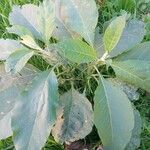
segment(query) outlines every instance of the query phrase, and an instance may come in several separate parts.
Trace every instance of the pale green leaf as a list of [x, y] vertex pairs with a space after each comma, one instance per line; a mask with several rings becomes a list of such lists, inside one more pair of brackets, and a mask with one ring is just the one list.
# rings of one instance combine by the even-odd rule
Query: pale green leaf
[[128, 51], [132, 48], [138, 44], [143, 40], [145, 33], [145, 26], [143, 22], [133, 19], [127, 23], [125, 28], [120, 39], [117, 44], [114, 48], [110, 53], [110, 57], [114, 57], [124, 52]]
[[150, 82], [147, 81], [150, 79], [150, 61], [137, 60], [131, 59], [132, 60], [120, 61], [113, 61], [112, 65], [111, 65], [113, 68], [118, 79], [122, 80], [130, 84], [132, 84], [136, 86], [136, 87], [140, 87], [148, 91], [150, 91]]
[[114, 19], [109, 25], [105, 31], [103, 39], [105, 51], [109, 52], [113, 50], [112, 49], [116, 46], [119, 41], [125, 27], [126, 21], [126, 17], [127, 16], [124, 15], [120, 16]]
[[43, 3], [40, 4], [38, 14], [38, 20], [39, 30], [42, 35], [43, 40], [47, 43], [48, 43], [53, 31], [55, 26], [54, 27], [55, 23], [55, 6], [53, 1], [51, 0], [44, 0]]
[[123, 61], [131, 59], [134, 60], [149, 61], [150, 61], [150, 42], [148, 42], [150, 41], [139, 44], [127, 52], [124, 53], [117, 57], [115, 60], [119, 61]]
[[28, 29], [23, 26], [19, 25], [14, 25], [11, 27], [7, 28], [7, 30], [10, 34], [11, 33], [15, 34], [21, 37], [27, 35], [33, 36], [32, 35], [32, 34]]
[[94, 47], [97, 52], [98, 57], [101, 58], [104, 54], [105, 52], [103, 40], [103, 35], [101, 34], [100, 33], [98, 26], [95, 31], [94, 45]]
[[44, 145], [48, 137], [55, 122], [56, 118], [56, 108], [58, 100], [58, 85], [56, 76], [53, 71], [44, 71], [46, 72], [39, 73], [32, 82], [21, 95], [16, 103], [15, 107], [13, 111], [12, 120], [12, 128], [14, 133], [13, 138], [14, 143], [16, 149], [27, 150], [41, 150], [41, 149]]
[[129, 100], [126, 95], [122, 90], [115, 86], [110, 82], [109, 82], [102, 77], [100, 77], [99, 85], [96, 91], [94, 101], [94, 121], [100, 137], [102, 141], [105, 150], [123, 150], [129, 142], [132, 134], [132, 130], [134, 126], [134, 116], [132, 106]]
[[9, 56], [9, 55], [18, 49], [22, 48], [21, 43], [20, 45], [19, 41], [12, 40], [10, 39], [6, 39], [8, 40], [1, 39], [0, 42], [0, 60], [6, 60]]
[[94, 39], [94, 34], [95, 28], [97, 24], [98, 18], [98, 10], [96, 6], [96, 4], [94, 0], [68, 0], [61, 0], [61, 6], [63, 9], [64, 10], [62, 15], [66, 15], [65, 16], [63, 21], [65, 25], [66, 25], [68, 29], [78, 33], [79, 34], [90, 44], [93, 45]]
[[26, 64], [29, 60], [34, 54], [34, 51], [32, 51], [28, 49], [24, 48], [25, 49], [21, 49], [14, 52], [7, 58], [5, 64], [5, 68], [6, 72], [12, 72], [10, 73], [15, 74], [21, 71]]
[[35, 41], [33, 37], [29, 35], [25, 35], [21, 37], [22, 41], [21, 39], [21, 43], [29, 47], [30, 48], [37, 50], [42, 50]]
[[125, 150], [135, 150], [139, 148], [141, 139], [140, 140], [141, 136], [141, 134], [142, 128], [141, 130], [142, 126], [142, 121], [140, 116], [140, 112], [139, 114], [138, 110], [135, 109], [134, 112], [134, 119], [135, 123], [134, 128], [132, 132], [132, 135], [130, 141], [126, 147]]
[[18, 25], [23, 26], [29, 30], [36, 38], [42, 39], [40, 32], [39, 34], [38, 26], [39, 28], [38, 21], [38, 13], [39, 9], [38, 6], [31, 4], [27, 4], [25, 5], [21, 6], [23, 7], [17, 6], [13, 6], [12, 11], [9, 16], [9, 20], [11, 25]]
[[77, 141], [77, 140], [85, 138], [91, 131], [93, 126], [93, 113], [92, 106], [86, 97], [75, 90], [73, 89], [64, 94], [60, 97], [60, 113], [59, 113], [57, 121], [52, 133], [56, 141], [61, 143], [66, 142], [70, 143], [71, 142]]
[[67, 39], [69, 40], [65, 40], [59, 43], [58, 43], [57, 47], [60, 51], [61, 55], [62, 55], [68, 59], [68, 60], [78, 63], [86, 63], [94, 61], [96, 58], [96, 51], [90, 46], [86, 43], [80, 40]]
[[0, 93], [0, 129], [0, 139], [4, 139], [10, 136], [12, 136], [11, 121], [11, 117], [12, 109], [14, 108], [15, 102], [16, 101], [18, 96], [19, 96], [20, 92], [26, 85], [34, 76], [36, 72], [34, 70], [33, 66], [31, 71], [31, 67], [25, 67], [20, 74], [14, 76], [10, 76], [12, 75], [6, 73], [5, 70], [4, 65], [1, 64], [0, 67], [0, 88], [1, 86]]
[[43, 41], [47, 43], [49, 40], [52, 34], [54, 28], [55, 10], [54, 4], [53, 1], [49, 0], [46, 0], [38, 6], [32, 4], [28, 4], [21, 6], [23, 7], [18, 6], [14, 6], [12, 10], [12, 11], [9, 16], [9, 20], [11, 25], [19, 25], [24, 27], [30, 31], [33, 35], [34, 37]]

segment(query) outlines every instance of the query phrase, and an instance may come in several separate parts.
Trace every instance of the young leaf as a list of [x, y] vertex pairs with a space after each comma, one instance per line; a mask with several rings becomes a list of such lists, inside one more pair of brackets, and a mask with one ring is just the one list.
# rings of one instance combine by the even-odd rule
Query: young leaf
[[42, 35], [43, 40], [47, 43], [48, 43], [54, 29], [55, 21], [55, 6], [53, 1], [51, 0], [44, 0], [43, 3], [40, 4], [38, 13], [39, 17], [38, 20], [39, 30]]
[[134, 119], [133, 110], [130, 102], [124, 92], [117, 87], [112, 85], [111, 82], [110, 82], [106, 80], [102, 77], [100, 77], [99, 85], [96, 91], [94, 101], [94, 121], [100, 137], [104, 146], [104, 149], [109, 150], [124, 150], [124, 149], [129, 142], [132, 134], [132, 130], [134, 126]]
[[143, 40], [145, 33], [145, 26], [143, 22], [133, 19], [132, 20], [128, 22], [122, 34], [122, 36], [121, 36], [119, 41], [112, 51], [109, 53], [111, 54], [109, 54], [111, 58], [116, 56], [120, 54], [129, 50], [138, 44]]
[[96, 51], [90, 46], [86, 43], [80, 40], [76, 39], [77, 40], [69, 39], [67, 40], [65, 40], [59, 43], [58, 43], [57, 47], [60, 51], [61, 54], [65, 57], [71, 61], [78, 63], [86, 63], [94, 61], [96, 58]]
[[5, 64], [5, 68], [6, 72], [12, 72], [10, 73], [15, 74], [21, 71], [26, 64], [29, 60], [34, 54], [34, 51], [32, 51], [28, 49], [24, 48], [25, 49], [18, 50], [12, 53], [6, 60]]
[[19, 42], [19, 41], [12, 40], [10, 39], [6, 39], [8, 40], [1, 39], [0, 42], [0, 60], [6, 60], [9, 56], [9, 55], [18, 49], [20, 49], [22, 47], [20, 43]]
[[73, 142], [83, 138], [91, 132], [93, 125], [93, 113], [92, 106], [88, 100], [85, 96], [72, 89], [60, 97], [60, 109], [62, 109], [62, 111], [59, 115], [55, 126], [52, 133], [56, 141], [61, 142], [59, 143], [68, 142]]
[[32, 36], [28, 35], [25, 35], [20, 38], [22, 38], [21, 43], [33, 49], [38, 50], [42, 50], [37, 44]]
[[150, 41], [139, 44], [127, 52], [124, 53], [118, 56], [115, 60], [119, 61], [123, 61], [131, 59], [129, 60], [137, 60], [146, 61], [150, 61], [150, 42], [148, 42]]
[[126, 21], [126, 17], [127, 16], [124, 15], [120, 16], [113, 20], [110, 24], [105, 31], [103, 39], [105, 51], [110, 52], [111, 52], [114, 47], [116, 46], [119, 41], [125, 27]]
[[66, 14], [66, 16], [63, 21], [65, 21], [64, 22], [68, 28], [69, 29], [76, 32], [82, 36], [89, 44], [93, 45], [94, 39], [94, 34], [95, 28], [97, 24], [98, 18], [98, 12], [95, 1], [93, 0], [68, 0], [61, 0], [61, 7], [65, 8], [64, 9], [64, 14]]
[[14, 134], [13, 139], [16, 149], [27, 150], [41, 150], [45, 143], [56, 120], [56, 107], [58, 100], [58, 90], [57, 79], [53, 71], [44, 71], [46, 72], [39, 73], [32, 82], [29, 86], [21, 95], [16, 103], [13, 113], [12, 120], [12, 127]]
[[134, 123], [135, 121], [133, 132], [132, 130], [132, 135], [130, 141], [126, 147], [125, 150], [133, 150], [138, 149], [138, 148], [140, 145], [140, 140], [141, 142], [140, 138], [142, 125], [142, 121], [140, 116], [140, 112], [139, 114], [138, 110], [135, 109], [134, 112]]
[[103, 41], [103, 35], [99, 33], [99, 28], [96, 28], [95, 33], [94, 43], [94, 47], [97, 52], [99, 58], [100, 58], [104, 55], [105, 51]]
[[136, 87], [140, 87], [148, 91], [150, 91], [150, 85], [148, 81], [150, 78], [150, 62], [141, 60], [137, 60], [131, 59], [132, 60], [120, 61], [113, 61], [112, 66], [112, 67], [114, 70], [117, 77], [118, 78], [121, 80], [122, 80], [130, 84], [132, 84], [136, 86]]
[[1, 76], [0, 85], [1, 89], [0, 90], [0, 126], [0, 140], [3, 139], [8, 138], [6, 137], [12, 136], [11, 121], [11, 117], [12, 109], [14, 108], [15, 102], [20, 93], [21, 89], [24, 88], [24, 87], [28, 81], [32, 79], [35, 73], [33, 68], [32, 66], [32, 71], [29, 67], [25, 67], [21, 73], [21, 75], [12, 76], [6, 73], [5, 70], [4, 65], [1, 64], [0, 67], [0, 78]]

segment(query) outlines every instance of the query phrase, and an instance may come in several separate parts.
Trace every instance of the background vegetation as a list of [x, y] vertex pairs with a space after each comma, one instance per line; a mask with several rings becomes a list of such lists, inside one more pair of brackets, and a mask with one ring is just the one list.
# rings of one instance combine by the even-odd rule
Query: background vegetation
[[[97, 0], [97, 2], [99, 9], [99, 21], [98, 25], [102, 31], [104, 27], [104, 22], [108, 21], [109, 20], [113, 17], [119, 14], [121, 9], [125, 9], [132, 14], [134, 18], [138, 18], [142, 20], [146, 23], [146, 35], [144, 40], [148, 41], [149, 39], [150, 41], [150, 0], [137, 0], [136, 2], [136, 6], [134, 6], [129, 9], [126, 8], [126, 6], [119, 6], [114, 3], [114, 0]], [[139, 90], [140, 94], [140, 99], [139, 101], [135, 101], [135, 104], [141, 115], [143, 123], [141, 139], [141, 145], [140, 150], [150, 150], [150, 94], [142, 90]], [[1, 0], [0, 3], [0, 37], [3, 38], [16, 38], [12, 35], [7, 33], [5, 28], [9, 26], [8, 17], [9, 12], [11, 11], [12, 5], [22, 5], [27, 3], [31, 3], [38, 4], [40, 0]], [[50, 137], [44, 149], [55, 150], [63, 150], [63, 147], [55, 142], [52, 137]], [[0, 141], [0, 150], [10, 150], [14, 148], [14, 147], [10, 137], [9, 139], [2, 141]], [[99, 143], [97, 143], [98, 139], [96, 133], [93, 129], [93, 132], [87, 137], [86, 142], [87, 140], [89, 145], [95, 145], [92, 147], [96, 147]], [[42, 68], [39, 68], [42, 70], [44, 66], [39, 64], [38, 65], [38, 61], [34, 61], [34, 65], [37, 65]]]

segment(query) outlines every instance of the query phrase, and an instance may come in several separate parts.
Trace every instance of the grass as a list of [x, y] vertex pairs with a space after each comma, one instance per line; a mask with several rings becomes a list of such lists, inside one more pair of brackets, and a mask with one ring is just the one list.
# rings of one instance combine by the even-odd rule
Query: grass
[[[140, 150], [150, 150], [150, 95], [143, 91], [140, 91], [141, 95], [140, 98], [141, 99], [136, 102], [135, 103], [136, 108], [139, 110], [141, 115], [143, 124], [141, 138], [141, 145], [139, 149]], [[14, 38], [14, 36], [6, 32], [6, 27], [10, 26], [9, 25], [8, 16], [12, 8], [12, 5], [22, 5], [27, 3], [31, 3], [38, 4], [39, 2], [39, 0], [1, 0], [0, 3], [0, 37], [3, 38]], [[97, 0], [97, 3], [101, 5], [99, 10], [100, 16], [98, 25], [102, 28], [103, 27], [103, 23], [110, 19], [120, 13], [119, 12], [116, 8], [115, 9], [113, 3], [109, 0], [104, 3], [104, 0]], [[46, 147], [45, 145], [45, 150], [63, 150], [63, 147], [55, 142], [52, 137], [50, 137], [47, 142]], [[144, 8], [142, 7], [143, 3], [145, 4], [145, 0], [139, 0], [137, 7], [136, 17], [141, 18], [148, 14], [142, 9], [149, 10], [150, 10], [150, 9]], [[0, 150], [10, 150], [14, 148], [11, 138], [9, 138], [6, 140], [0, 141]], [[95, 131], [94, 131], [87, 137], [87, 141], [89, 141], [89, 143], [95, 142], [96, 144], [97, 140], [97, 135]], [[37, 61], [37, 59], [34, 59], [32, 63], [36, 64], [36, 66], [42, 70], [47, 66], [45, 65], [47, 64], [43, 63], [42, 64]], [[150, 40], [150, 36], [149, 36], [145, 38], [147, 39], [145, 40]], [[148, 31], [146, 31], [150, 33], [150, 25], [149, 26]], [[145, 6], [149, 7], [150, 5], [150, 4]], [[135, 17], [135, 13], [133, 16]], [[150, 20], [149, 23], [150, 24]]]

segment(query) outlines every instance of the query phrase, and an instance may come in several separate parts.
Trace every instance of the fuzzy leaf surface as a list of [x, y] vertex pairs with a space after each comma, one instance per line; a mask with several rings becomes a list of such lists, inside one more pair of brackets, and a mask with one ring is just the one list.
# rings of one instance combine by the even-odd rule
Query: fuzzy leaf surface
[[9, 56], [9, 55], [18, 49], [20, 49], [22, 47], [20, 43], [19, 42], [19, 41], [9, 39], [5, 40], [6, 39], [0, 39], [0, 60], [6, 60]]
[[91, 103], [90, 103], [86, 97], [73, 89], [72, 89], [60, 97], [60, 112], [55, 126], [52, 133], [56, 141], [61, 143], [66, 142], [73, 142], [83, 138], [91, 132], [93, 125], [93, 112]]
[[1, 86], [0, 93], [0, 104], [1, 102], [0, 109], [0, 129], [1, 127], [0, 134], [0, 139], [4, 139], [10, 136], [12, 136], [11, 121], [12, 109], [14, 108], [15, 102], [16, 101], [18, 96], [20, 95], [20, 91], [24, 88], [29, 81], [30, 80], [33, 78], [36, 73], [33, 68], [29, 67], [29, 66], [24, 68], [19, 75], [12, 76], [12, 75], [6, 73], [4, 65], [1, 64], [0, 67], [0, 79], [1, 77], [0, 84], [0, 88]]
[[141, 138], [140, 140], [141, 136], [142, 124], [141, 116], [140, 118], [140, 112], [139, 114], [138, 110], [135, 109], [134, 112], [134, 118], [135, 122], [133, 132], [132, 130], [132, 135], [130, 141], [126, 147], [125, 150], [134, 150], [138, 149], [138, 148], [140, 145]]
[[122, 16], [120, 16], [113, 20], [109, 25], [105, 31], [103, 39], [105, 51], [107, 52], [111, 52], [113, 48], [117, 45], [118, 41], [119, 41], [125, 27], [126, 22], [126, 18], [123, 14]]
[[139, 44], [130, 50], [118, 56], [115, 60], [119, 61], [123, 61], [131, 59], [129, 60], [137, 60], [146, 61], [150, 61], [150, 42], [148, 42], [150, 41]]
[[77, 40], [69, 39], [67, 40], [65, 40], [59, 43], [58, 44], [57, 46], [60, 51], [61, 54], [69, 60], [73, 62], [80, 63], [87, 63], [95, 60], [96, 58], [96, 51], [90, 46], [86, 43], [80, 40], [76, 39]]
[[81, 0], [83, 1], [77, 0], [61, 0], [61, 7], [65, 8], [64, 9], [64, 12], [63, 12], [65, 15], [63, 22], [64, 22], [68, 29], [78, 33], [79, 34], [91, 45], [93, 45], [94, 39], [94, 34], [95, 28], [97, 24], [98, 18], [98, 9], [97, 9], [95, 1], [91, 0]]
[[27, 150], [40, 150], [44, 145], [56, 120], [56, 107], [58, 100], [58, 90], [57, 79], [53, 71], [46, 71], [41, 73], [40, 73], [34, 78], [32, 82], [29, 86], [20, 96], [15, 106], [12, 117], [12, 127], [14, 134], [13, 139], [16, 149]]
[[132, 134], [132, 130], [134, 126], [134, 117], [133, 110], [131, 104], [129, 100], [123, 91], [106, 80], [102, 77], [100, 77], [99, 85], [96, 91], [94, 101], [94, 121], [100, 137], [104, 146], [104, 149], [109, 150], [124, 150], [124, 149], [129, 142]]
[[128, 51], [132, 48], [138, 44], [143, 40], [145, 33], [145, 26], [143, 22], [133, 19], [127, 23], [125, 28], [120, 38], [120, 39], [117, 44], [110, 53], [110, 57], [113, 57], [118, 56], [118, 55], [123, 53], [124, 52]]
[[120, 61], [113, 61], [112, 66], [114, 70], [117, 77], [118, 78], [121, 80], [122, 80], [130, 84], [132, 84], [136, 86], [136, 87], [140, 87], [144, 89], [145, 90], [150, 91], [149, 88], [150, 90], [149, 78], [150, 80], [150, 62], [141, 60], [137, 60], [131, 59], [132, 60]]
[[29, 60], [34, 54], [34, 52], [28, 49], [24, 48], [25, 49], [18, 50], [12, 53], [6, 60], [5, 64], [5, 68], [6, 72], [12, 72], [10, 73], [15, 74], [19, 72], [20, 72], [27, 63]]

